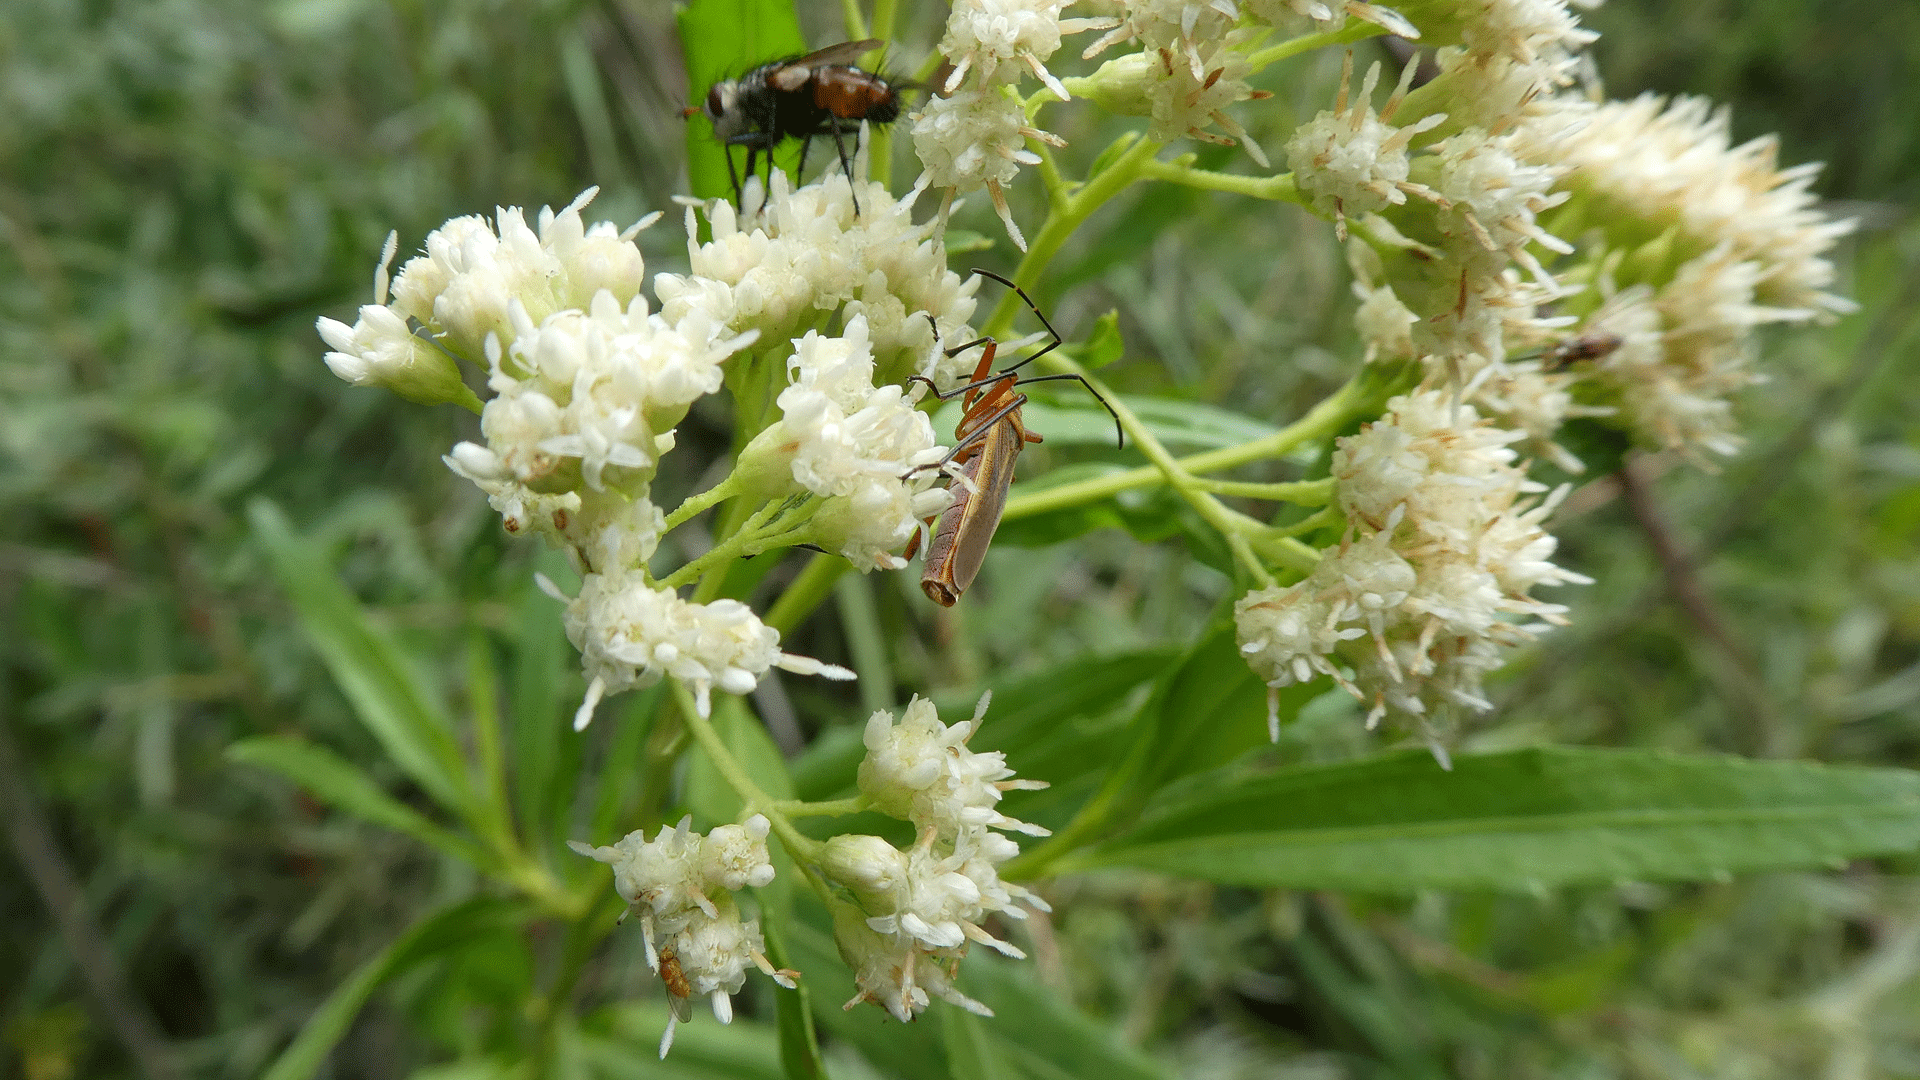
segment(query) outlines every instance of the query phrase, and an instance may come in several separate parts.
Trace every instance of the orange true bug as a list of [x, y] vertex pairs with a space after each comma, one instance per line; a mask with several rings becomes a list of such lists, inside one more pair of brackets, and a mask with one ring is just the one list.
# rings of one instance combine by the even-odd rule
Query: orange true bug
[[[997, 372], [992, 370], [999, 342], [987, 336], [947, 350], [949, 358], [974, 347], [985, 346], [971, 382], [942, 393], [927, 376], [909, 376], [909, 381], [924, 382], [940, 401], [963, 396], [964, 415], [956, 427], [954, 447], [940, 462], [923, 467], [949, 472], [951, 499], [931, 536], [921, 585], [926, 595], [940, 606], [952, 607], [975, 579], [1002, 516], [1017, 457], [1026, 444], [1044, 441], [1040, 435], [1024, 428], [1022, 409], [1029, 399], [1015, 388], [1038, 382], [1078, 380], [1114, 416], [1119, 443], [1124, 448], [1124, 432], [1114, 408], [1081, 375], [1072, 373], [1019, 378], [1015, 372], [1060, 346], [1063, 340], [1031, 298], [1014, 282], [988, 270], [973, 271], [1012, 288], [1041, 321], [1051, 341], [1040, 350]], [[918, 548], [920, 537], [916, 534], [905, 552], [910, 559]]]

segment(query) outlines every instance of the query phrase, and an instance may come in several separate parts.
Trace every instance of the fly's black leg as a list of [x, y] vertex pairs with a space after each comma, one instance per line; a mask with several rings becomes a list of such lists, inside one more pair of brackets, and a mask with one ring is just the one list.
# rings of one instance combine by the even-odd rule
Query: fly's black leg
[[809, 153], [813, 134], [802, 135], [802, 145], [798, 160], [797, 168], [794, 179], [795, 185], [804, 184], [804, 171], [805, 163]]
[[[747, 147], [745, 174], [746, 178], [752, 178], [755, 174], [760, 148], [755, 144], [749, 143]], [[743, 193], [736, 203], [739, 209], [744, 213]]]
[[734, 201], [737, 207], [742, 206], [743, 193], [740, 178], [732, 154], [732, 143], [722, 143], [723, 153], [727, 162], [730, 180], [735, 197]]
[[844, 174], [848, 180], [856, 219], [860, 213], [857, 196], [854, 192], [854, 182], [849, 155], [842, 137], [840, 119], [836, 114], [828, 113], [829, 124]]

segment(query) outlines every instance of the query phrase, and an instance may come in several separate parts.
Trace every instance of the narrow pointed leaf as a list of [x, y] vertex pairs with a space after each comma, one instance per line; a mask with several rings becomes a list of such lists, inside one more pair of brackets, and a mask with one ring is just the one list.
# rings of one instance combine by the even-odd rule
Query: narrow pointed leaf
[[369, 620], [363, 607], [337, 580], [318, 546], [294, 534], [284, 516], [270, 503], [257, 500], [250, 508], [250, 518], [269, 555], [274, 574], [295, 605], [305, 631], [359, 719], [401, 769], [447, 809], [464, 815], [471, 807], [464, 758], [453, 735], [451, 721], [416, 676], [399, 646]]
[[345, 1034], [368, 999], [380, 985], [425, 960], [468, 941], [476, 934], [517, 924], [527, 916], [524, 904], [493, 898], [476, 898], [446, 908], [414, 925], [403, 936], [360, 966], [326, 1001], [264, 1075], [261, 1080], [306, 1080], [318, 1071], [332, 1049]]
[[227, 756], [235, 762], [269, 769], [302, 786], [321, 801], [369, 822], [404, 833], [483, 869], [493, 866], [493, 860], [470, 841], [451, 832], [395, 799], [357, 766], [325, 748], [296, 737], [267, 736], [243, 740], [228, 747]]
[[1920, 845], [1920, 772], [1675, 754], [1658, 751], [1548, 747], [1457, 758], [1451, 771], [1442, 770], [1426, 752], [1400, 752], [1345, 764], [1288, 767], [1207, 787], [1189, 784], [1180, 800], [1151, 813], [1129, 832], [1063, 861], [1063, 867], [1127, 866], [1245, 886], [1404, 892], [1428, 888], [1526, 890], [1572, 883], [1626, 880], [1711, 880], [1733, 873], [1821, 866], [1852, 858], [1909, 851]]

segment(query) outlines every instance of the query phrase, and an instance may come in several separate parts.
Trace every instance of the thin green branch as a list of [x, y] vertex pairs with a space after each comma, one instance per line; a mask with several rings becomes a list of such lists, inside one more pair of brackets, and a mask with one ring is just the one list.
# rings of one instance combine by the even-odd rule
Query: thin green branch
[[760, 813], [767, 817], [773, 830], [797, 862], [819, 863], [825, 845], [798, 832], [780, 808], [782, 802], [770, 798], [753, 780], [727, 747], [707, 717], [701, 715], [691, 692], [677, 679], [670, 679], [672, 692], [688, 729], [722, 778], [743, 802], [743, 814]]
[[[1357, 376], [1294, 423], [1274, 433], [1248, 442], [1179, 459], [1176, 464], [1189, 475], [1225, 470], [1258, 461], [1279, 457], [1302, 445], [1326, 439], [1349, 422], [1368, 395]], [[1002, 520], [1014, 520], [1110, 498], [1125, 491], [1154, 485], [1164, 480], [1164, 472], [1151, 465], [1029, 493], [1016, 494], [1009, 499]]]
[[1257, 72], [1275, 63], [1308, 52], [1328, 47], [1350, 44], [1387, 33], [1386, 29], [1376, 24], [1356, 20], [1339, 29], [1305, 35], [1280, 42], [1251, 54], [1248, 59], [1248, 72]]
[[[1013, 276], [1015, 282], [1030, 290], [1066, 241], [1089, 216], [1139, 178], [1144, 163], [1151, 160], [1161, 144], [1141, 138], [1104, 170], [1090, 179], [1062, 203], [1051, 207], [1046, 221], [1031, 243]], [[1005, 336], [1021, 306], [1021, 301], [1010, 290], [994, 309], [985, 332], [990, 336]]]
[[666, 516], [662, 533], [669, 532], [701, 512], [739, 493], [740, 487], [735, 474], [730, 474], [724, 480], [703, 492], [690, 496]]
[[1195, 477], [1191, 481], [1197, 488], [1219, 495], [1283, 502], [1306, 506], [1325, 506], [1333, 496], [1334, 482], [1332, 478], [1305, 481], [1269, 483], [1215, 480]]
[[1228, 508], [1216, 498], [1193, 483], [1194, 477], [1184, 469], [1147, 426], [1120, 397], [1074, 361], [1056, 352], [1041, 361], [1052, 371], [1073, 374], [1084, 380], [1094, 393], [1106, 401], [1127, 433], [1181, 497], [1226, 538], [1237, 560], [1262, 587], [1274, 584], [1272, 576], [1247, 542], [1248, 532], [1264, 529], [1264, 525]]
[[831, 593], [835, 581], [851, 568], [851, 563], [836, 555], [818, 552], [787, 587], [764, 616], [762, 622], [783, 635], [789, 633]]
[[709, 551], [684, 565], [660, 581], [662, 587], [674, 589], [703, 576], [711, 570], [724, 569], [726, 564], [746, 553], [749, 545], [761, 538], [769, 520], [780, 511], [785, 503], [769, 503], [757, 509], [734, 531]]
[[837, 800], [810, 802], [798, 800], [782, 801], [774, 804], [777, 810], [789, 818], [825, 816], [843, 816], [860, 812], [868, 809], [868, 802], [864, 794]]
[[1170, 162], [1155, 160], [1147, 162], [1140, 171], [1142, 178], [1160, 180], [1200, 189], [1224, 192], [1272, 201], [1285, 202], [1312, 209], [1311, 201], [1299, 191], [1293, 172], [1261, 177], [1196, 169], [1184, 163], [1191, 155], [1183, 155], [1182, 159]]

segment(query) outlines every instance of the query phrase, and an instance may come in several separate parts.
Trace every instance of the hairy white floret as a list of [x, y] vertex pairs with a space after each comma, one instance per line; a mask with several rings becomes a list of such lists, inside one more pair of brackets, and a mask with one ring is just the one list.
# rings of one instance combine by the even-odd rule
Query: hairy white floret
[[[796, 973], [772, 968], [757, 920], [743, 919], [732, 894], [741, 888], [767, 886], [775, 877], [765, 842], [771, 826], [765, 815], [755, 814], [742, 823], [719, 826], [703, 836], [692, 831], [690, 815], [672, 827], [663, 827], [651, 842], [638, 830], [612, 845], [596, 847], [577, 841], [568, 841], [573, 851], [613, 866], [616, 891], [640, 919], [649, 967], [662, 978], [671, 998], [709, 997], [716, 1018], [726, 1024], [733, 1017], [730, 996], [743, 988], [747, 967], [757, 967], [781, 985], [792, 989]], [[681, 1006], [674, 1006], [659, 1050], [662, 1058], [670, 1049]]]
[[953, 195], [985, 186], [1015, 245], [1025, 251], [1025, 242], [1007, 207], [1003, 188], [1017, 176], [1020, 166], [1038, 164], [1041, 158], [1024, 145], [1028, 137], [1054, 145], [1065, 145], [1062, 139], [1030, 126], [1019, 98], [1007, 87], [985, 89], [967, 88], [947, 97], [932, 96], [912, 117], [911, 137], [924, 170], [915, 183], [915, 192], [931, 187], [947, 188], [949, 204]]
[[1009, 780], [1013, 775], [1002, 752], [975, 753], [966, 744], [976, 731], [981, 716], [949, 726], [941, 722], [931, 701], [915, 696], [897, 722], [889, 711], [876, 711], [869, 719], [863, 738], [868, 751], [858, 770], [859, 787], [877, 810], [950, 835], [964, 826], [990, 826], [1043, 836], [1047, 830], [1002, 816], [995, 807], [1005, 790], [1045, 785]]
[[1300, 190], [1312, 197], [1318, 209], [1335, 214], [1340, 233], [1344, 239], [1346, 216], [1363, 214], [1404, 203], [1409, 193], [1444, 202], [1430, 190], [1409, 180], [1411, 139], [1445, 121], [1445, 114], [1432, 114], [1407, 127], [1396, 127], [1389, 122], [1408, 92], [1417, 65], [1407, 65], [1393, 94], [1377, 114], [1371, 100], [1380, 77], [1380, 65], [1377, 61], [1367, 69], [1359, 93], [1349, 102], [1353, 58], [1350, 52], [1345, 59], [1335, 109], [1321, 112], [1295, 131], [1285, 150]]
[[531, 227], [520, 207], [499, 208], [493, 222], [476, 215], [452, 219], [428, 236], [425, 254], [408, 261], [393, 282], [395, 305], [468, 360], [479, 360], [486, 337], [494, 333], [510, 344], [513, 324], [508, 309], [515, 300], [526, 310], [533, 325], [566, 308], [585, 308], [596, 294], [605, 289], [623, 306], [639, 295], [645, 266], [633, 237], [652, 217], [625, 231], [606, 221], [587, 227], [580, 212], [599, 190], [591, 187], [559, 213], [544, 206]]
[[975, 77], [976, 85], [982, 88], [1016, 82], [1029, 70], [1062, 101], [1068, 100], [1067, 89], [1046, 69], [1044, 61], [1060, 47], [1062, 35], [1109, 24], [1104, 20], [1061, 20], [1061, 10], [1073, 0], [958, 0], [953, 6], [939, 50], [954, 66], [941, 88], [948, 94], [958, 89], [970, 73]]
[[574, 721], [577, 729], [586, 726], [601, 696], [653, 684], [670, 675], [692, 690], [701, 715], [707, 715], [711, 690], [749, 694], [770, 667], [836, 679], [853, 679], [852, 671], [778, 650], [779, 633], [763, 624], [747, 605], [726, 598], [703, 604], [682, 600], [670, 589], [651, 586], [638, 571], [619, 570], [588, 574], [583, 578], [579, 594], [568, 602], [564, 618], [568, 637], [580, 651], [590, 687]]

